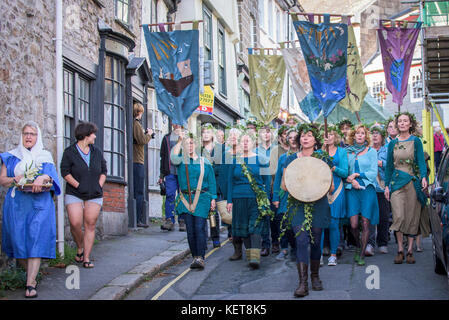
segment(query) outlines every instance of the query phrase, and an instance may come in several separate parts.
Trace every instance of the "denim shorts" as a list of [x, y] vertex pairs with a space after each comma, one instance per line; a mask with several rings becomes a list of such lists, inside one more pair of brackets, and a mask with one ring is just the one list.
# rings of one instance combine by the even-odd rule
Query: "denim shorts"
[[102, 206], [103, 202], [103, 198], [98, 198], [86, 200], [86, 201], [79, 198], [75, 196], [66, 194], [64, 199], [65, 201], [65, 205], [67, 205], [75, 203], [79, 203], [90, 202], [98, 204], [101, 206]]

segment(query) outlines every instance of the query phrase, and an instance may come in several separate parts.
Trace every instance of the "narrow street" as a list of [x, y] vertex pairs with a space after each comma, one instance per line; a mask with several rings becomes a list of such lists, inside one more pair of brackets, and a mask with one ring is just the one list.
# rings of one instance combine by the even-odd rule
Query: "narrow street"
[[[232, 262], [227, 259], [234, 252], [231, 243], [227, 243], [207, 257], [204, 271], [189, 270], [191, 259], [187, 258], [179, 264], [164, 271], [150, 281], [144, 283], [129, 294], [125, 300], [149, 300], [153, 299], [164, 300], [301, 300], [292, 296], [298, 284], [298, 277], [295, 262], [288, 260], [276, 261], [274, 253], [267, 257], [262, 257], [261, 268], [253, 271], [246, 265], [245, 260]], [[434, 273], [433, 268], [431, 238], [423, 239], [424, 252], [415, 254], [416, 264], [412, 265], [407, 264], [397, 265], [393, 264], [395, 249], [394, 239], [389, 244], [389, 254], [376, 253], [373, 257], [366, 257], [366, 266], [360, 267], [353, 262], [353, 252], [346, 250], [338, 261], [338, 265], [334, 267], [327, 266], [327, 258], [324, 257], [325, 264], [320, 270], [320, 276], [325, 290], [319, 292], [310, 290], [309, 295], [302, 300], [434, 300], [447, 300], [449, 296], [448, 282], [446, 277]], [[376, 285], [367, 278], [373, 275], [374, 266], [378, 267], [379, 273], [379, 288], [368, 289], [365, 283]], [[209, 242], [209, 253], [212, 246]]]

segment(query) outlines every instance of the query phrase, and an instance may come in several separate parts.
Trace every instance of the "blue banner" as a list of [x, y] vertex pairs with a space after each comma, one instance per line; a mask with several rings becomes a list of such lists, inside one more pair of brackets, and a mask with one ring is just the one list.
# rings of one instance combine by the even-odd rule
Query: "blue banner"
[[314, 95], [318, 101], [325, 117], [329, 115], [335, 107], [339, 101], [343, 99], [346, 95], [348, 28], [346, 24], [340, 23], [329, 23], [329, 15], [325, 15], [325, 23], [316, 24], [306, 21], [293, 21], [307, 67], [311, 85]]
[[198, 30], [192, 30], [182, 31], [178, 30], [170, 32], [150, 32], [148, 25], [144, 25], [143, 29], [150, 61], [157, 100], [158, 109], [172, 119], [173, 124], [183, 125], [187, 125], [187, 120], [200, 104], [199, 101], [199, 34]]

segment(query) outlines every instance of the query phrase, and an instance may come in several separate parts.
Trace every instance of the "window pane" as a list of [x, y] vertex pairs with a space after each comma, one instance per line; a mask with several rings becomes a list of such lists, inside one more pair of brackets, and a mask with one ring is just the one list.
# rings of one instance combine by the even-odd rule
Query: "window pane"
[[117, 176], [119, 176], [119, 158], [117, 154], [113, 154], [112, 157], [113, 155], [112, 171], [112, 175]]
[[114, 80], [118, 80], [119, 78], [119, 64], [117, 59], [113, 59], [113, 68]]
[[105, 60], [105, 77], [111, 79], [112, 77], [112, 58], [108, 56], [107, 56]]
[[118, 84], [116, 83], [112, 84], [114, 85], [114, 93], [113, 91], [114, 98], [113, 103], [119, 105], [121, 105], [120, 100], [120, 88]]
[[111, 134], [111, 129], [105, 128], [104, 131], [104, 150], [111, 151], [111, 143], [112, 139]]
[[111, 170], [111, 154], [108, 152], [104, 152], [104, 156], [107, 166], [108, 175], [112, 175]]
[[105, 104], [104, 119], [104, 126], [109, 127], [111, 127], [112, 119], [112, 109], [111, 105], [107, 104]]
[[105, 94], [104, 101], [107, 102], [112, 102], [112, 81], [108, 80], [106, 80], [105, 83]]
[[115, 130], [113, 130], [113, 151], [119, 152], [120, 150], [120, 138], [119, 131]]
[[129, 23], [128, 9], [129, 5], [128, 4], [124, 4], [123, 7], [123, 16], [122, 20], [127, 23]]
[[113, 108], [114, 112], [114, 116], [113, 117], [114, 121], [113, 126], [115, 128], [119, 128], [119, 119], [120, 117], [119, 108], [115, 106]]
[[117, 11], [117, 17], [118, 19], [122, 19], [123, 15], [123, 5], [120, 1], [116, 1]]

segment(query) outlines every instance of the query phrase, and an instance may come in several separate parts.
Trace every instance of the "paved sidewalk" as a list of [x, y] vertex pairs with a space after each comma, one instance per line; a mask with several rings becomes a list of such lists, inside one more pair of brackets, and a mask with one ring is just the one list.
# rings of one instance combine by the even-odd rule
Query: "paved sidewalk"
[[[37, 288], [38, 296], [35, 300], [115, 300], [123, 298], [127, 293], [146, 279], [153, 276], [166, 267], [173, 264], [182, 259], [190, 253], [187, 240], [187, 233], [178, 231], [177, 224], [174, 232], [162, 231], [159, 225], [151, 224], [148, 229], [129, 230], [128, 235], [100, 241], [94, 245], [91, 257], [95, 267], [91, 269], [84, 269], [81, 264], [71, 265], [79, 267], [69, 272], [70, 268], [48, 268]], [[25, 290], [20, 289], [12, 292], [7, 292], [3, 300], [25, 300], [24, 296]], [[67, 289], [66, 282], [73, 285], [72, 279], [77, 271], [79, 271], [80, 289]]]

